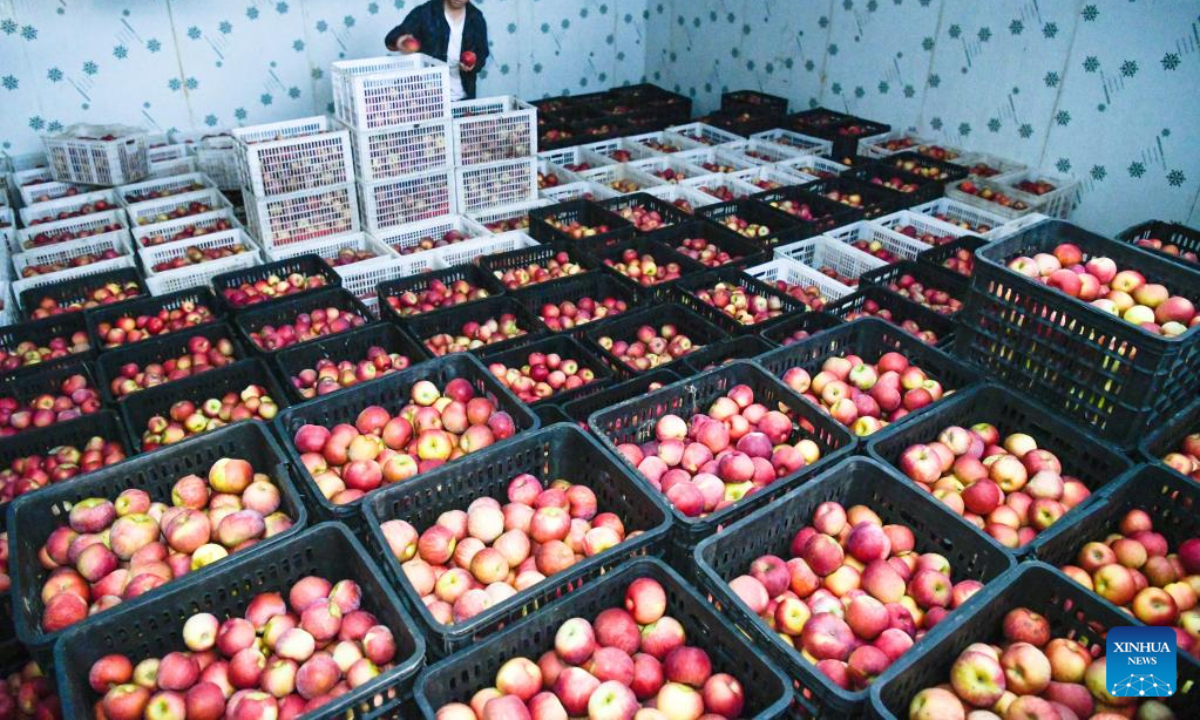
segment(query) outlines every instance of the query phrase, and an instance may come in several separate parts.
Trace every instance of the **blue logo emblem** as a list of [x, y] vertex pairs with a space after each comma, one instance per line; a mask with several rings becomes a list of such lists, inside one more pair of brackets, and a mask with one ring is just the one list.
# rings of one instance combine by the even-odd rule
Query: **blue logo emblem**
[[1174, 630], [1166, 627], [1114, 627], [1108, 632], [1106, 647], [1107, 681], [1110, 693], [1117, 697], [1167, 697], [1173, 695], [1177, 688], [1176, 662], [1177, 640]]

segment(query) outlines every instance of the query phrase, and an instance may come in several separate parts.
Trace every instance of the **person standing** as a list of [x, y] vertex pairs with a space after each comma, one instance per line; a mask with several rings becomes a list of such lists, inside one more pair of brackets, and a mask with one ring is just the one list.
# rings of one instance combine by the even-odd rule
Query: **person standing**
[[411, 11], [401, 24], [391, 30], [385, 38], [385, 46], [390, 50], [406, 53], [421, 52], [448, 63], [450, 72], [452, 101], [476, 98], [477, 77], [489, 58], [487, 26], [482, 12], [469, 0], [428, 0]]

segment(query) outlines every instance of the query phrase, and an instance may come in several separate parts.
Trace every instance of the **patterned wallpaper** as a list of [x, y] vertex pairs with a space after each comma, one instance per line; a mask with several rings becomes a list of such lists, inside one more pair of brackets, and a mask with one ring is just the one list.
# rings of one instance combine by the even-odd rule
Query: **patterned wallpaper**
[[1200, 136], [1195, 131], [1200, 101], [1200, 1], [1110, 0], [661, 0], [651, 0], [647, 66], [653, 80], [695, 97], [699, 110], [717, 107], [722, 89], [748, 87], [788, 97], [795, 109], [819, 104], [919, 131], [956, 146], [1008, 156], [1027, 164], [1069, 172], [1081, 178], [1083, 199], [1074, 219], [1100, 232], [1114, 232], [1147, 218], [1178, 220], [1200, 227]]

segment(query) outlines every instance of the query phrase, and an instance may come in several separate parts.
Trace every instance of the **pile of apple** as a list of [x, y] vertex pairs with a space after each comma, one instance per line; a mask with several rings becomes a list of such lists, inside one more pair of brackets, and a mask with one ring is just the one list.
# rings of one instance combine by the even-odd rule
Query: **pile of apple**
[[957, 189], [962, 192], [1016, 211], [1029, 210], [1029, 205], [1021, 200], [1015, 199], [1004, 193], [989, 186], [981, 187], [971, 180], [965, 180], [958, 184]]
[[1121, 270], [1111, 258], [1100, 256], [1085, 261], [1082, 249], [1071, 243], [1064, 243], [1055, 247], [1052, 253], [1038, 253], [1034, 257], [1020, 256], [1007, 263], [1010, 269], [1098, 308], [1152, 333], [1170, 337], [1178, 336], [1200, 322], [1200, 318], [1192, 301], [1180, 295], [1175, 295], [1164, 285], [1148, 282], [1144, 274], [1131, 269]]
[[875, 433], [887, 425], [940, 400], [945, 395], [941, 384], [899, 352], [889, 352], [882, 355], [876, 363], [870, 363], [855, 355], [827, 357], [816, 376], [801, 367], [789, 368], [782, 377], [786, 384], [861, 438]]
[[739, 254], [735, 255], [700, 237], [682, 239], [674, 249], [679, 253], [696, 261], [707, 267], [714, 268], [723, 266], [741, 259], [743, 256]]
[[381, 406], [370, 406], [361, 411], [353, 425], [342, 423], [331, 429], [307, 423], [296, 431], [293, 442], [307, 471], [326, 500], [339, 505], [352, 502], [383, 485], [402, 481], [513, 436], [517, 429], [511, 415], [498, 409], [493, 401], [476, 393], [470, 382], [454, 378], [441, 390], [431, 381], [418, 381], [411, 389], [410, 402], [394, 415]]
[[63, 379], [59, 385], [57, 393], [43, 393], [23, 404], [12, 396], [0, 397], [0, 437], [10, 436], [28, 429], [42, 428], [98, 412], [101, 408], [100, 393], [90, 385], [86, 375], [74, 374]]
[[771, 234], [772, 228], [765, 224], [757, 223], [753, 223], [737, 215], [730, 215], [719, 220], [719, 223], [725, 227], [747, 238], [758, 238], [765, 237]]
[[780, 339], [779, 343], [783, 346], [789, 346], [807, 339], [812, 336], [810, 332], [806, 330], [800, 329], [792, 332]]
[[639, 371], [646, 371], [672, 362], [701, 349], [704, 345], [695, 345], [689, 336], [683, 334], [672, 324], [665, 324], [658, 328], [652, 325], [643, 325], [637, 328], [632, 342], [603, 335], [596, 342], [629, 367]]
[[1157, 699], [1113, 696], [1108, 690], [1106, 657], [1102, 654], [1103, 646], [1088, 648], [1069, 636], [1054, 636], [1048, 620], [1030, 608], [1018, 607], [1008, 613], [1002, 622], [1003, 644], [976, 642], [966, 647], [953, 662], [946, 683], [921, 690], [911, 699], [908, 717], [912, 720], [975, 717], [1034, 718], [1114, 718], [1125, 717], [1173, 719], [1177, 716], [1166, 704]]
[[146, 720], [293, 719], [314, 711], [393, 668], [397, 647], [392, 631], [362, 607], [364, 589], [353, 580], [334, 581], [315, 575], [301, 578], [286, 592], [264, 592], [250, 599], [243, 617], [221, 618], [206, 612], [190, 615], [182, 625], [181, 637], [187, 649], [136, 662], [124, 654], [109, 654], [93, 663], [87, 680], [92, 690], [102, 696], [96, 711], [108, 720]]
[[740, 717], [746, 702], [746, 690], [734, 675], [713, 672], [713, 662], [706, 651], [688, 643], [686, 628], [675, 618], [666, 614], [668, 595], [661, 584], [650, 578], [638, 578], [626, 588], [624, 606], [605, 609], [590, 622], [581, 616], [569, 619], [556, 629], [552, 648], [536, 659], [515, 656], [498, 669], [494, 686], [478, 690], [467, 703], [453, 702], [436, 709], [438, 720], [488, 720], [504, 718], [552, 718], [583, 717], [606, 720], [667, 718], [673, 720]]
[[953, 580], [950, 563], [942, 554], [916, 551], [913, 530], [901, 524], [885, 524], [876, 512], [864, 504], [847, 508], [833, 501], [821, 503], [812, 514], [811, 524], [800, 529], [791, 540], [787, 559], [767, 553], [752, 561], [746, 573], [729, 581], [730, 588], [771, 629], [809, 660], [830, 682], [846, 690], [863, 690], [932, 628], [984, 587], [978, 580]]
[[777, 290], [800, 302], [813, 311], [821, 311], [829, 301], [824, 295], [822, 289], [816, 285], [802, 286], [778, 279], [771, 282], [772, 286]]
[[863, 208], [863, 198], [861, 194], [855, 192], [833, 189], [824, 193], [823, 197], [848, 206], [856, 208]]
[[857, 278], [842, 274], [838, 269], [830, 265], [823, 265], [817, 268], [818, 272], [835, 281], [848, 287], [853, 288], [859, 286], [859, 279]]
[[585, 225], [576, 220], [565, 221], [560, 219], [556, 216], [548, 216], [544, 221], [549, 225], [572, 239], [580, 239], [597, 235], [609, 232], [611, 229], [608, 225], [603, 223], [593, 226]]
[[948, 291], [921, 281], [910, 274], [905, 273], [898, 278], [889, 282], [886, 287], [890, 290], [939, 314], [948, 315], [956, 313], [962, 309], [962, 301], [952, 296]]
[[1037, 440], [1026, 433], [1013, 433], [1004, 438], [994, 425], [981, 422], [970, 427], [950, 426], [940, 432], [936, 441], [909, 446], [899, 457], [899, 468], [909, 478], [1006, 547], [1013, 548], [1024, 546], [1090, 495], [1090, 490], [1078, 479], [1064, 474], [1060, 460], [1054, 453], [1037, 447]]
[[692, 204], [685, 197], [679, 197], [672, 202], [673, 207], [678, 209], [689, 215], [694, 214], [695, 209]]
[[934, 165], [926, 164], [914, 159], [908, 158], [894, 158], [889, 161], [891, 166], [899, 170], [928, 179], [939, 181], [948, 179], [949, 175], [948, 171], [941, 167]]
[[[924, 243], [933, 246], [940, 246], [954, 241], [958, 238], [951, 234], [941, 234], [928, 230], [923, 232], [914, 225], [910, 224], [891, 228], [896, 232]], [[968, 225], [967, 229], [976, 232], [987, 232], [987, 230], [976, 230]]]
[[132, 204], [165, 198], [185, 193], [204, 190], [206, 186], [197, 180], [187, 184], [183, 184], [173, 187], [160, 188], [137, 192], [129, 193], [124, 196], [127, 203]]
[[721, 281], [712, 286], [693, 291], [699, 300], [715, 308], [738, 323], [747, 326], [756, 325], [781, 316], [788, 311], [780, 298], [774, 295], [762, 294], [735, 282]]
[[379, 256], [373, 250], [367, 249], [344, 248], [339, 250], [334, 257], [325, 259], [326, 263], [331, 267], [340, 267], [375, 258]]
[[396, 353], [388, 353], [383, 347], [373, 346], [367, 350], [365, 359], [354, 362], [349, 360], [335, 361], [329, 358], [322, 358], [317, 361], [315, 367], [302, 370], [291, 378], [292, 385], [304, 398], [309, 399], [320, 396], [388, 375], [394, 372], [406, 369], [412, 365], [412, 361], [409, 357]]
[[155, 216], [149, 217], [139, 217], [136, 223], [140, 226], [161, 223], [206, 213], [216, 210], [212, 205], [206, 202], [197, 201], [193, 201], [189, 203], [173, 209], [166, 213], [161, 213]]
[[1150, 626], [1171, 626], [1175, 628], [1180, 652], [1195, 655], [1200, 611], [1197, 607], [1197, 590], [1200, 586], [1200, 537], [1185, 539], [1173, 552], [1165, 535], [1154, 530], [1154, 518], [1143, 509], [1130, 509], [1121, 519], [1117, 531], [1100, 541], [1088, 542], [1079, 550], [1075, 565], [1065, 565], [1061, 569], [1071, 578]]
[[1135, 244], [1139, 247], [1158, 251], [1170, 256], [1179, 258], [1193, 263], [1200, 262], [1196, 252], [1183, 249], [1179, 245], [1161, 240], [1161, 239], [1151, 237], [1137, 240]]
[[677, 262], [670, 261], [660, 266], [655, 258], [649, 253], [639, 255], [638, 251], [632, 248], [624, 249], [618, 259], [605, 258], [603, 263], [615, 271], [645, 287], [649, 287], [659, 284], [674, 281], [682, 276], [682, 269]]
[[810, 204], [802, 201], [789, 199], [770, 201], [770, 206], [781, 211], [785, 212], [806, 222], [812, 222], [829, 217], [829, 213], [825, 213], [818, 215], [814, 213]]
[[[574, 137], [573, 133], [569, 130], [560, 128], [552, 128], [541, 133], [540, 140], [543, 145], [547, 145], [566, 141]], [[585, 162], [578, 165], [586, 166], [582, 169], [591, 169]], [[567, 166], [567, 170], [574, 170], [572, 166]], [[539, 119], [539, 125], [542, 120]]]
[[[120, 223], [112, 222], [95, 228], [67, 230], [50, 230], [38, 233], [24, 243], [24, 247], [28, 249], [47, 246], [81, 239], [109, 232], [115, 232], [124, 228]], [[32, 221], [31, 225], [38, 224], [38, 221]]]
[[437, 357], [476, 349], [526, 335], [528, 331], [519, 325], [516, 315], [511, 313], [503, 313], [496, 317], [491, 317], [483, 321], [468, 321], [459, 329], [459, 334], [437, 333], [424, 341], [425, 346]]
[[533, 285], [583, 273], [587, 270], [565, 250], [561, 250], [542, 261], [533, 261], [521, 267], [493, 271], [494, 276], [508, 291], [516, 290]]
[[[11, 578], [9, 574], [9, 552], [10, 554], [9, 540], [7, 532], [0, 532], [0, 593], [8, 593], [11, 589]], [[0, 710], [4, 710], [1, 706]]]
[[17, 344], [15, 348], [0, 348], [0, 369], [6, 372], [88, 351], [91, 347], [87, 331], [76, 331], [68, 337], [57, 336], [41, 344], [33, 341], [23, 341]]
[[167, 417], [157, 415], [150, 418], [142, 435], [143, 452], [182, 441], [187, 437], [217, 429], [230, 423], [245, 420], [255, 420], [270, 421], [278, 414], [279, 408], [275, 400], [267, 394], [267, 389], [258, 385], [249, 385], [240, 392], [230, 392], [219, 398], [215, 397], [209, 398], [198, 404], [188, 400], [175, 401], [168, 410]]
[[789, 415], [756, 402], [753, 389], [746, 385], [737, 385], [713, 402], [706, 411], [696, 413], [689, 421], [675, 414], [664, 415], [656, 422], [654, 439], [642, 444], [624, 443], [617, 446], [618, 451], [643, 475], [656, 490], [660, 490], [677, 510], [687, 517], [700, 517], [721, 510], [820, 459], [821, 451], [815, 442], [805, 437], [792, 445], [793, 423]]
[[156, 272], [163, 272], [235, 256], [249, 251], [248, 247], [242, 243], [236, 243], [227, 246], [207, 248], [202, 248], [195, 246], [189, 246], [184, 249], [184, 253], [168, 260], [155, 264], [151, 269]]
[[559, 303], [544, 303], [538, 311], [539, 318], [551, 332], [559, 332], [576, 328], [591, 322], [614, 317], [629, 310], [626, 301], [610, 296], [600, 299], [596, 299], [589, 296], [583, 296], [576, 301], [566, 300]]
[[915, 192], [922, 186], [895, 175], [888, 176], [873, 175], [866, 180], [871, 184], [883, 187], [893, 191], [907, 194]]
[[636, 231], [646, 233], [667, 227], [671, 224], [664, 219], [659, 211], [644, 206], [640, 204], [632, 204], [617, 211], [620, 216], [633, 224]]
[[115, 501], [95, 496], [73, 504], [66, 524], [53, 529], [37, 556], [48, 574], [42, 586], [41, 595], [44, 607], [40, 623], [44, 633], [56, 632], [103, 611], [288, 530], [293, 520], [281, 510], [281, 494], [268, 475], [257, 473], [248, 461], [235, 458], [220, 458], [209, 469], [205, 478], [192, 474], [179, 479], [172, 488], [170, 506], [153, 500], [145, 490], [131, 488], [121, 492]]
[[436, 523], [420, 531], [401, 518], [384, 522], [380, 527], [393, 555], [400, 561], [404, 574], [431, 614], [440, 624], [451, 625], [468, 620], [497, 604], [588, 557], [592, 557], [624, 541], [627, 536], [623, 521], [613, 512], [599, 512], [597, 495], [590, 487], [559, 478], [545, 488], [536, 476], [521, 473], [509, 482], [504, 504], [489, 496], [475, 499], [466, 509], [449, 510], [441, 514]]
[[959, 274], [969, 277], [973, 274], [975, 259], [974, 251], [964, 248], [960, 248], [953, 252], [952, 256], [946, 259], [942, 262], [941, 266]]
[[236, 360], [233, 342], [226, 338], [219, 338], [214, 342], [205, 336], [197, 335], [188, 339], [186, 352], [178, 357], [170, 358], [162, 362], [152, 362], [142, 366], [135, 362], [126, 363], [119, 368], [119, 374], [110, 381], [110, 390], [115, 398], [127, 397], [142, 390], [185, 378], [229, 365]]
[[712, 186], [714, 187], [704, 186], [699, 187], [700, 191], [722, 202], [730, 202], [738, 198], [727, 185]]
[[0, 716], [14, 720], [56, 719], [61, 717], [61, 705], [52, 679], [47, 677], [36, 662], [30, 661], [18, 670], [11, 673], [0, 683]]
[[266, 351], [278, 350], [322, 337], [340, 333], [366, 325], [369, 320], [356, 312], [331, 306], [300, 313], [291, 323], [279, 325], [265, 325], [249, 334], [258, 347]]
[[1200, 433], [1189, 433], [1180, 443], [1176, 451], [1167, 454], [1162, 459], [1165, 464], [1184, 475], [1200, 480]]
[[111, 348], [134, 343], [150, 338], [179, 331], [215, 320], [216, 316], [206, 305], [190, 300], [185, 300], [177, 307], [169, 310], [164, 308], [152, 315], [143, 314], [135, 317], [127, 314], [113, 320], [105, 320], [97, 323], [97, 330], [105, 348]]
[[709, 172], [723, 174], [737, 172], [738, 168], [731, 165], [714, 160], [710, 161], [705, 161], [698, 163], [700, 167]]
[[[81, 448], [69, 445], [63, 445], [52, 448], [41, 454], [28, 455], [14, 459], [4, 468], [0, 470], [0, 502], [9, 502], [15, 498], [48, 485], [67, 481], [79, 476], [121, 461], [127, 456], [120, 441], [109, 441], [99, 436], [93, 436]], [[7, 554], [2, 558], [7, 564]]]
[[428, 250], [445, 247], [471, 239], [465, 234], [455, 229], [451, 229], [443, 234], [440, 238], [428, 237], [421, 238], [416, 244], [402, 246], [393, 245], [394, 249], [401, 255], [409, 255]]
[[556, 187], [562, 184], [562, 181], [557, 174], [549, 170], [545, 172], [539, 170], [537, 174], [537, 186], [539, 190], [547, 188]]
[[889, 264], [898, 262], [904, 259], [890, 250], [880, 240], [873, 240], [859, 239], [850, 243], [850, 246], [879, 259]]
[[410, 317], [490, 297], [490, 292], [486, 289], [475, 285], [465, 278], [452, 282], [448, 285], [439, 279], [431, 279], [427, 285], [418, 291], [407, 290], [397, 295], [389, 295], [386, 299], [387, 304], [401, 317]]
[[968, 174], [980, 178], [990, 178], [1001, 174], [1005, 171], [998, 167], [994, 166], [983, 160], [977, 160], [968, 167]]
[[111, 204], [105, 200], [97, 200], [96, 202], [85, 204], [74, 210], [68, 211], [64, 210], [53, 215], [34, 219], [28, 223], [30, 226], [49, 223], [108, 211], [117, 209], [117, 206]]
[[285, 276], [274, 274], [253, 282], [247, 281], [235, 287], [222, 289], [222, 294], [226, 302], [234, 308], [241, 308], [327, 286], [327, 278], [320, 274], [306, 275], [302, 273], [291, 273]]
[[177, 230], [148, 234], [139, 241], [143, 247], [153, 247], [173, 242], [188, 240], [208, 234], [226, 231], [235, 228], [234, 222], [227, 218], [222, 217], [208, 221], [203, 224], [190, 224]]
[[558, 393], [577, 389], [595, 381], [595, 373], [591, 368], [583, 366], [578, 360], [564, 357], [557, 353], [530, 352], [524, 364], [518, 367], [510, 367], [498, 362], [490, 363], [488, 369], [499, 381], [513, 392], [522, 402], [533, 403], [550, 398]]
[[53, 261], [27, 266], [21, 269], [21, 278], [29, 278], [51, 274], [69, 269], [83, 267], [100, 262], [116, 259], [122, 256], [120, 252], [111, 248], [105, 250], [72, 257], [70, 259]]
[[677, 184], [682, 180], [686, 180], [689, 176], [684, 172], [671, 167], [666, 167], [662, 169], [650, 171], [652, 175], [659, 178], [669, 184]]
[[1057, 189], [1054, 184], [1043, 179], [1037, 179], [1033, 180], [1022, 180], [1012, 185], [1017, 190], [1039, 196], [1049, 193]]
[[101, 287], [89, 290], [84, 298], [65, 304], [61, 304], [58, 299], [48, 296], [41, 298], [30, 312], [31, 319], [35, 320], [88, 309], [105, 305], [112, 304], [140, 296], [140, 288], [138, 282], [130, 280], [123, 283], [110, 282]]
[[528, 213], [524, 212], [516, 216], [484, 224], [488, 230], [496, 234], [518, 230], [524, 230], [529, 228], [530, 222]]
[[849, 312], [843, 316], [843, 320], [849, 322], [866, 317], [877, 317], [884, 320], [893, 325], [902, 329], [928, 344], [935, 345], [940, 339], [934, 331], [923, 329], [919, 323], [911, 319], [900, 321], [895, 319], [891, 310], [882, 307], [874, 300], [866, 298], [860, 309]]
[[650, 139], [642, 139], [639, 143], [651, 150], [665, 154], [673, 154], [684, 150], [681, 146], [673, 144], [667, 140]]

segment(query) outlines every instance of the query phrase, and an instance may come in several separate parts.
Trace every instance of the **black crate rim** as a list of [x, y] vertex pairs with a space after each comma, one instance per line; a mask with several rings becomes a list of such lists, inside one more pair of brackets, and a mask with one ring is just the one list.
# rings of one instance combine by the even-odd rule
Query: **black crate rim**
[[491, 363], [499, 363], [511, 368], [521, 366], [532, 352], [557, 353], [564, 359], [575, 360], [581, 368], [591, 369], [595, 377], [592, 382], [571, 390], [562, 390], [544, 399], [526, 404], [535, 409], [543, 405], [556, 405], [571, 400], [597, 387], [601, 387], [612, 380], [615, 374], [604, 361], [581, 343], [565, 333], [561, 333], [541, 338], [528, 344], [502, 350], [492, 353], [481, 353], [479, 360], [490, 369]]
[[309, 253], [219, 274], [212, 278], [215, 299], [225, 313], [232, 315], [287, 299], [292, 299], [324, 288], [313, 288], [240, 307], [235, 307], [224, 297], [224, 289], [235, 289], [242, 283], [259, 281], [273, 274], [286, 275], [299, 272], [307, 277], [318, 275], [325, 279], [326, 287], [342, 287], [341, 276], [322, 258], [317, 254]]
[[189, 301], [195, 302], [197, 306], [207, 307], [211, 316], [209, 320], [176, 332], [183, 332], [219, 322], [224, 318], [223, 313], [212, 291], [207, 287], [195, 287], [157, 296], [147, 295], [134, 298], [124, 302], [85, 310], [83, 315], [94, 350], [98, 353], [110, 352], [116, 349], [138, 344], [175, 333], [163, 333], [159, 335], [146, 337], [136, 343], [127, 343], [114, 347], [105, 347], [99, 335], [98, 327], [100, 322], [111, 321], [127, 316], [136, 316], [140, 311], [149, 314], [165, 308], [175, 309], [184, 302]]
[[267, 350], [259, 346], [252, 337], [252, 333], [269, 324], [278, 324], [279, 320], [291, 321], [299, 314], [320, 307], [331, 306], [343, 311], [352, 311], [366, 320], [364, 327], [378, 322], [363, 302], [352, 293], [339, 286], [315, 290], [246, 308], [233, 317], [233, 323], [247, 348], [259, 357], [272, 358], [285, 349], [309, 344], [327, 336], [322, 336], [274, 350]]
[[[737, 268], [719, 268], [679, 280], [674, 286], [676, 298], [685, 306], [703, 316], [731, 336], [758, 334], [791, 318], [809, 311], [806, 305], [773, 287], [768, 283]], [[743, 325], [714, 306], [700, 299], [697, 293], [701, 289], [722, 282], [739, 285], [755, 293], [778, 299], [781, 303], [782, 313], [778, 316], [753, 325]]]
[[[127, 267], [114, 269], [81, 277], [62, 280], [51, 284], [41, 285], [23, 290], [19, 297], [22, 319], [31, 320], [31, 311], [41, 299], [52, 298], [56, 300], [73, 299], [86, 291], [111, 282], [136, 282], [139, 292], [136, 298], [142, 298], [149, 294], [140, 271], [135, 267]], [[84, 313], [83, 308], [72, 312]], [[122, 301], [110, 305], [119, 305], [126, 301]]]
[[454, 334], [465, 322], [478, 318], [496, 318], [510, 312], [516, 316], [518, 326], [526, 331], [523, 335], [482, 346], [478, 348], [445, 355], [440, 357], [449, 357], [457, 354], [480, 355], [488, 351], [494, 352], [524, 345], [541, 338], [547, 332], [542, 322], [511, 294], [506, 294], [487, 298], [456, 308], [457, 312], [443, 312], [429, 313], [407, 318], [401, 328], [423, 346], [433, 358], [439, 357], [424, 343], [435, 335], [446, 332], [448, 327], [452, 329], [448, 334]]
[[[115, 405], [126, 400], [128, 396], [117, 398], [112, 393], [111, 382], [119, 376], [121, 366], [130, 362], [135, 362], [144, 369], [146, 363], [162, 361], [152, 359], [163, 353], [175, 351], [174, 358], [186, 353], [186, 346], [191, 337], [204, 336], [211, 340], [227, 339], [232, 343], [234, 350], [233, 362], [247, 358], [249, 354], [234, 328], [224, 321], [199, 326], [189, 333], [192, 328], [158, 337], [129, 346], [123, 346], [102, 354], [94, 363], [100, 390], [107, 403]], [[177, 381], [168, 381], [161, 384], [167, 385]]]
[[[595, 328], [585, 329], [584, 338], [589, 346], [597, 351], [614, 368], [625, 376], [637, 375], [657, 369], [678, 369], [687, 357], [703, 349], [694, 349], [689, 353], [657, 367], [641, 371], [630, 366], [609, 350], [602, 347], [599, 341], [600, 333], [613, 336], [618, 332], [622, 333], [618, 339], [631, 336], [630, 329], [635, 331], [638, 324], [649, 324], [660, 330], [664, 320], [656, 320], [651, 318], [664, 318], [673, 322], [683, 334], [690, 336], [698, 330], [705, 338], [704, 346], [727, 338], [728, 334], [705, 318], [677, 302], [663, 305], [652, 306], [624, 313]], [[687, 331], [683, 328], [686, 323]]]
[[[412, 316], [402, 316], [387, 302], [388, 298], [399, 295], [405, 292], [426, 289], [429, 283], [435, 280], [441, 281], [448, 285], [461, 279], [489, 292], [488, 298], [505, 294], [505, 289], [477, 264], [470, 263], [389, 280], [379, 284], [376, 289], [380, 317], [400, 325]], [[456, 309], [462, 305], [436, 309], [422, 315]], [[484, 256], [480, 261], [486, 260], [489, 256]], [[468, 305], [477, 300], [462, 304]]]

